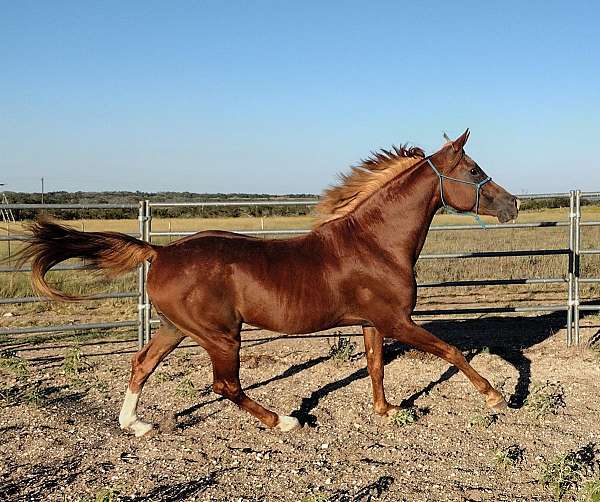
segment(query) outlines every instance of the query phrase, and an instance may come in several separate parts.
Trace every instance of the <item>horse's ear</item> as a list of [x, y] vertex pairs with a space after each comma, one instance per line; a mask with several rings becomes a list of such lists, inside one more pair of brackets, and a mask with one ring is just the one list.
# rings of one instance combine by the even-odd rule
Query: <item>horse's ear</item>
[[452, 146], [454, 151], [459, 152], [463, 149], [468, 139], [470, 134], [469, 129], [465, 129], [467, 130], [458, 138], [454, 141], [452, 142]]
[[446, 132], [443, 132], [443, 138], [445, 142], [445, 146], [446, 145], [453, 142], [452, 141]]

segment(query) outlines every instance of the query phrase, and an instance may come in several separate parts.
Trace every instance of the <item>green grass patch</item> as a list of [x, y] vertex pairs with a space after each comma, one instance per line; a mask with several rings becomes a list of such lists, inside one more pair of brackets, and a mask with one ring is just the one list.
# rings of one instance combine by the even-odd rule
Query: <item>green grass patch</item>
[[82, 502], [118, 502], [122, 499], [120, 490], [115, 488], [103, 488], [91, 496], [85, 497], [82, 500]]
[[13, 375], [18, 379], [22, 380], [29, 376], [29, 366], [27, 361], [17, 355], [16, 351], [10, 350], [5, 350], [0, 353], [0, 368], [1, 368]]
[[336, 363], [340, 364], [349, 362], [354, 354], [355, 353], [357, 344], [350, 339], [349, 337], [339, 336], [332, 345], [330, 345], [329, 355], [330, 359]]
[[409, 408], [397, 410], [390, 418], [390, 422], [395, 426], [398, 427], [403, 427], [410, 424], [415, 423], [419, 418], [419, 414], [417, 409], [413, 407]]
[[44, 392], [39, 384], [35, 384], [27, 387], [23, 395], [25, 401], [30, 405], [35, 406], [39, 406], [43, 403], [45, 396]]
[[320, 492], [316, 493], [310, 494], [309, 495], [305, 495], [301, 500], [301, 502], [326, 502], [329, 500], [329, 496], [327, 494]]
[[504, 468], [513, 467], [522, 462], [524, 458], [524, 449], [517, 444], [513, 444], [508, 447], [503, 449], [499, 449], [495, 450], [494, 455], [494, 460], [497, 466]]
[[469, 427], [482, 428], [486, 429], [490, 427], [498, 421], [498, 414], [479, 414], [471, 417], [469, 423]]
[[156, 372], [153, 377], [155, 382], [161, 384], [172, 380], [169, 376], [169, 375], [164, 372]]
[[[571, 451], [558, 455], [544, 466], [543, 471], [540, 477], [540, 483], [550, 489], [556, 500], [562, 500], [565, 495], [575, 492], [579, 487], [583, 485], [587, 477], [597, 471], [598, 465], [595, 444], [590, 443], [577, 450]], [[595, 487], [589, 486], [588, 491], [592, 490]]]
[[578, 497], [578, 502], [600, 502], [600, 479], [595, 479], [586, 481], [582, 485]]
[[91, 369], [91, 364], [87, 362], [79, 346], [75, 345], [67, 350], [63, 361], [62, 368], [66, 376], [74, 380], [80, 380], [82, 373], [90, 369]]
[[178, 395], [191, 399], [197, 398], [198, 394], [198, 390], [195, 386], [193, 382], [188, 378], [183, 378], [178, 384], [175, 390]]
[[564, 390], [561, 383], [548, 381], [541, 383], [534, 383], [530, 393], [526, 400], [525, 407], [539, 419], [543, 418], [549, 415], [557, 415], [561, 409], [566, 407], [564, 396]]

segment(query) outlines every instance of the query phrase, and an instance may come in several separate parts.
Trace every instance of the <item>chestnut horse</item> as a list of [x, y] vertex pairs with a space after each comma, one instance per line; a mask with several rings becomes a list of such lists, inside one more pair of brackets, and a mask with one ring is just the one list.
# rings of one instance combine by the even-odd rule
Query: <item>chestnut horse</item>
[[461, 352], [413, 322], [411, 316], [416, 303], [415, 266], [433, 217], [442, 206], [497, 217], [501, 223], [517, 218], [519, 200], [489, 179], [479, 166], [463, 152], [469, 130], [428, 157], [420, 148], [396, 148], [374, 154], [342, 178], [340, 186], [327, 190], [319, 206], [320, 218], [309, 234], [289, 239], [260, 239], [222, 231], [205, 231], [162, 247], [114, 232], [80, 232], [45, 219], [32, 223], [22, 260], [32, 260], [32, 282], [40, 293], [57, 300], [79, 300], [48, 285], [43, 277], [50, 268], [65, 259], [83, 257], [93, 267], [117, 275], [148, 260], [151, 264], [147, 280], [149, 295], [160, 316], [162, 325], [148, 344], [133, 357], [131, 376], [119, 419], [121, 427], [141, 437], [153, 427], [137, 418], [136, 409], [143, 385], [160, 362], [188, 336], [208, 351], [213, 366], [213, 390], [252, 414], [269, 427], [289, 431], [301, 426], [296, 417], [280, 415], [261, 406], [245, 394], [239, 381], [241, 323], [288, 334], [310, 333], [338, 326], [362, 325], [368, 369], [372, 380], [374, 411], [387, 416], [399, 408], [387, 402], [384, 392], [383, 338], [391, 338], [443, 358], [463, 372], [493, 410], [507, 406], [501, 394], [468, 363]]

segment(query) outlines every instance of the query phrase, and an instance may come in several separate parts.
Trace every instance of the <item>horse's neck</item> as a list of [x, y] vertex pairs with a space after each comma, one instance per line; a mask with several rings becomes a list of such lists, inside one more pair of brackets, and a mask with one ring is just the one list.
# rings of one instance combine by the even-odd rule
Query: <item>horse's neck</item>
[[410, 260], [413, 266], [423, 247], [433, 217], [441, 204], [438, 188], [438, 178], [422, 165], [405, 173], [392, 182], [385, 186], [376, 194], [358, 208], [354, 217], [357, 222], [361, 222], [360, 227], [374, 238], [380, 247], [400, 261]]

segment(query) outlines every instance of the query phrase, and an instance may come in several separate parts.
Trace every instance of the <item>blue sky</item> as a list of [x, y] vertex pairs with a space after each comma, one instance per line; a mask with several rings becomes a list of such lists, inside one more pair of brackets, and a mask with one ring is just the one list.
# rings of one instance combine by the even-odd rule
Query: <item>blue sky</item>
[[442, 130], [455, 137], [468, 127], [473, 131], [466, 151], [497, 180], [515, 193], [577, 189], [600, 190], [600, 168], [597, 149], [600, 126], [600, 8], [598, 2], [311, 2], [251, 1], [175, 2], [12, 2], [0, 1], [0, 180], [10, 190], [39, 191], [39, 177], [45, 176], [47, 190], [183, 190], [205, 192], [318, 193], [350, 165], [377, 148], [410, 141], [432, 152], [442, 144]]

